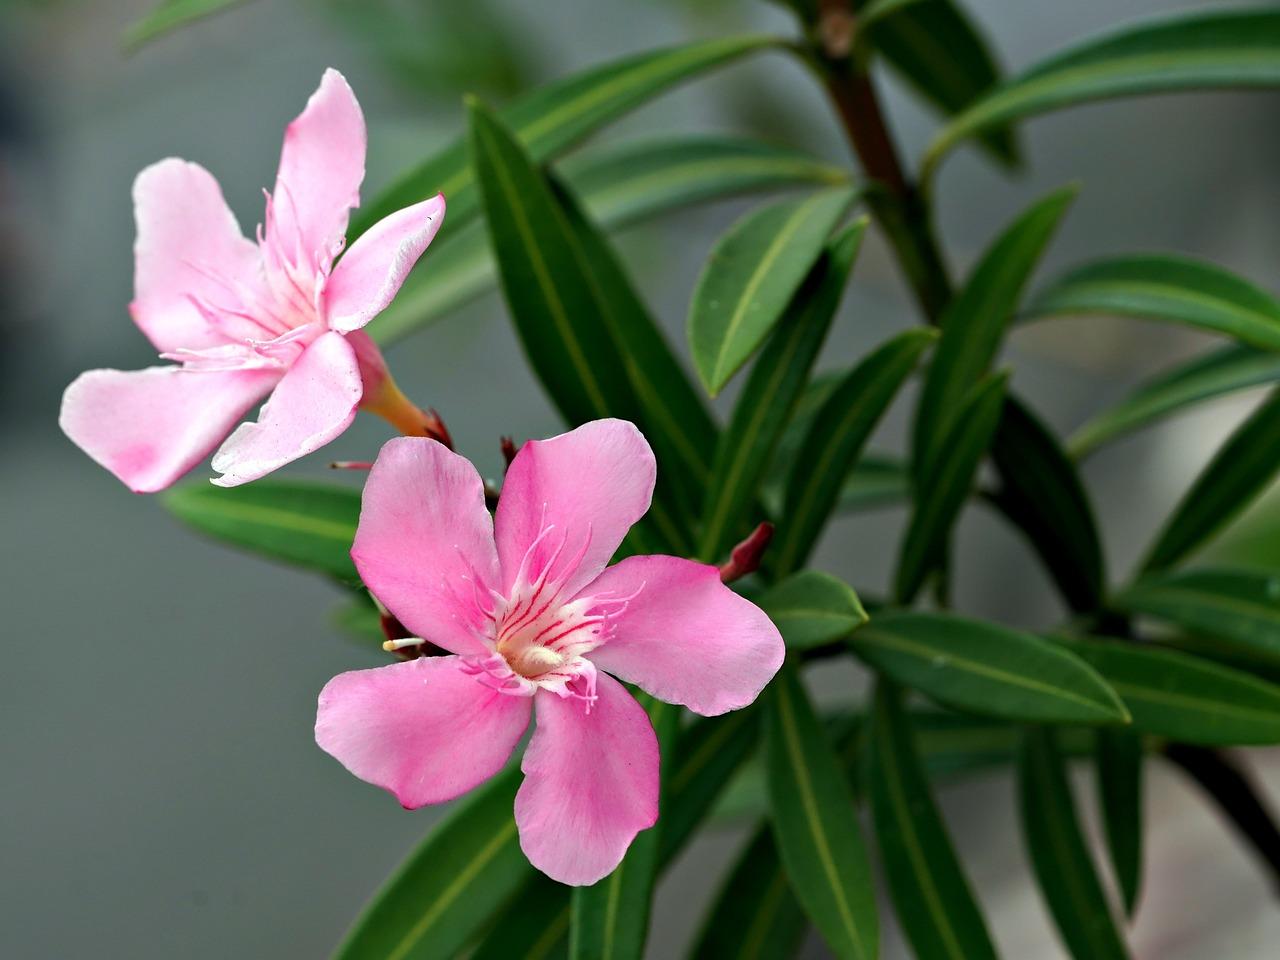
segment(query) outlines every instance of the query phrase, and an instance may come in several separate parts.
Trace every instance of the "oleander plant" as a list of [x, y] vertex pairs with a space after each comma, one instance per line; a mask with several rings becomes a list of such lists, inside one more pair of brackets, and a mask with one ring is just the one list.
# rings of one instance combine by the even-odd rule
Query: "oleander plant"
[[[1081, 187], [1068, 184], [1035, 201], [998, 232], [966, 275], [955, 274], [934, 224], [939, 168], [962, 146], [1007, 171], [1020, 166], [1019, 126], [1047, 113], [1112, 98], [1212, 89], [1280, 87], [1280, 9], [1214, 6], [1118, 27], [1006, 76], [959, 0], [779, 0], [795, 17], [787, 35], [717, 36], [630, 55], [491, 102], [465, 98], [456, 139], [428, 155], [397, 158], [403, 174], [361, 203], [367, 145], [361, 105], [335, 68], [285, 130], [280, 165], [256, 235], [242, 232], [211, 173], [194, 161], [163, 159], [137, 175], [134, 321], [161, 359], [144, 371], [89, 370], [66, 389], [60, 426], [92, 459], [205, 535], [333, 580], [345, 592], [334, 625], [386, 661], [338, 675], [318, 693], [315, 742], [351, 773], [406, 807], [452, 806], [353, 921], [335, 955], [343, 960], [643, 957], [656, 884], [697, 835], [731, 813], [750, 825], [685, 953], [694, 958], [791, 957], [814, 934], [834, 957], [867, 960], [881, 953], [881, 910], [889, 908], [919, 958], [995, 958], [998, 947], [934, 795], [939, 779], [1010, 770], [1028, 863], [1063, 948], [1078, 960], [1128, 957], [1126, 929], [1143, 902], [1143, 774], [1153, 762], [1173, 766], [1233, 829], [1264, 883], [1280, 880], [1280, 833], [1241, 749], [1280, 743], [1280, 550], [1258, 549], [1247, 566], [1204, 561], [1202, 552], [1274, 482], [1280, 449], [1280, 300], [1255, 282], [1186, 255], [1138, 251], [1089, 260], [1045, 279], [1036, 270]], [[503, 444], [505, 476], [483, 479], [446, 426], [462, 395], [411, 400], [393, 378], [396, 340], [420, 335], [496, 284], [526, 362], [564, 422], [561, 435]], [[1194, 327], [1224, 344], [1167, 370], [1063, 438], [1015, 390], [1001, 350], [1014, 326], [1088, 315]], [[1129, 574], [1108, 571], [1080, 463], [1103, 446], [1216, 397], [1271, 388], [1220, 444]], [[684, 132], [632, 142], [596, 138], [623, 115], [674, 88], [763, 56], [797, 61], [823, 95], [850, 156], [819, 157], [784, 143]], [[1058, 591], [1062, 621], [1040, 634], [972, 615], [952, 603], [957, 519], [977, 506], [1006, 522]], [[646, 264], [623, 262], [610, 237], [615, 229], [728, 196], [755, 198], [706, 253], [680, 343], [672, 343], [644, 298]], [[830, 372], [814, 373], [869, 229], [881, 233], [915, 302], [899, 332]], [[828, 523], [889, 504], [906, 508], [889, 591], [875, 596], [810, 565]], [[362, 412], [380, 415], [398, 434], [337, 483], [300, 482], [277, 470], [329, 444]], [[923, 155], [908, 163], [885, 121], [878, 74], [889, 69], [937, 114], [940, 125]], [[168, 0], [131, 33], [136, 44], [231, 2]], [[835, 708], [814, 699], [811, 676], [841, 660], [866, 679]], [[901, 455], [869, 444], [895, 404], [910, 422]], [[726, 417], [709, 402], [737, 379]], [[1086, 819], [1100, 822], [1102, 843], [1089, 843]]]

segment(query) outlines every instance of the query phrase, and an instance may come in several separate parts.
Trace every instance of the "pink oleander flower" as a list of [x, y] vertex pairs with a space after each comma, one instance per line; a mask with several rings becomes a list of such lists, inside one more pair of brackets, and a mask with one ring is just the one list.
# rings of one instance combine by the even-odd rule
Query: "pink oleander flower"
[[[255, 242], [244, 237], [213, 176], [199, 165], [170, 157], [141, 171], [133, 187], [136, 224], [134, 321], [169, 364], [136, 371], [90, 370], [75, 380], [64, 393], [59, 425], [90, 456], [138, 493], [165, 489], [222, 443], [211, 464], [227, 487], [255, 479], [326, 444], [346, 429], [361, 406], [411, 430], [427, 419], [397, 389], [374, 342], [360, 329], [388, 305], [439, 228], [446, 208], [442, 195], [403, 209], [378, 222], [341, 257], [350, 208], [358, 205], [366, 152], [366, 130], [360, 107], [343, 76], [330, 68], [302, 112], [286, 129], [278, 174]], [[235, 424], [268, 394], [256, 423]]]
[[368, 478], [352, 556], [367, 588], [414, 634], [451, 653], [338, 675], [319, 694], [316, 742], [357, 776], [392, 792], [406, 809], [451, 800], [493, 776], [503, 767], [536, 713], [536, 727], [521, 763], [525, 778], [514, 802], [521, 847], [535, 867], [566, 885], [593, 884], [617, 867], [636, 833], [655, 824], [658, 812], [659, 745], [646, 712], [614, 677], [708, 717], [749, 705], [778, 670], [785, 656], [781, 636], [763, 611], [722, 584], [717, 567], [671, 556], [634, 556], [605, 569], [624, 536], [650, 506], [656, 471], [653, 453], [638, 429], [623, 420], [599, 420], [554, 438], [525, 444], [509, 468], [495, 518], [486, 511], [482, 481], [472, 464], [433, 440], [400, 437], [385, 444]]

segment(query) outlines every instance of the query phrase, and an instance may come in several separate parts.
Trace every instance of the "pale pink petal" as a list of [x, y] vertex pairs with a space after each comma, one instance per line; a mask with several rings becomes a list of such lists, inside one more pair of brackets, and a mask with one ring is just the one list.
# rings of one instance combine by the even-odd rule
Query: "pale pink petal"
[[498, 561], [493, 541], [492, 522], [485, 505], [483, 483], [473, 464], [431, 439], [402, 437], [384, 444], [365, 484], [361, 515], [351, 554], [365, 585], [413, 634], [457, 654], [483, 653], [490, 649], [484, 639], [492, 629], [487, 612], [492, 609], [491, 587], [498, 583]]
[[222, 446], [212, 460], [212, 469], [224, 475], [212, 481], [219, 486], [235, 486], [258, 478], [325, 445], [345, 430], [354, 417], [362, 395], [362, 385], [355, 352], [341, 334], [330, 332], [321, 336], [308, 346], [288, 371], [262, 408], [257, 423], [242, 423]]
[[536, 695], [536, 728], [521, 764], [525, 778], [514, 803], [522, 850], [534, 866], [553, 879], [569, 885], [589, 885], [608, 875], [621, 861], [636, 834], [657, 822], [659, 789], [659, 752], [656, 736], [645, 711], [618, 682], [603, 674], [597, 676], [597, 700], [588, 714], [583, 701], [540, 690]]
[[223, 372], [193, 372], [171, 365], [134, 371], [92, 370], [81, 375], [64, 391], [59, 426], [80, 448], [136, 492], [154, 492], [170, 485], [204, 458], [279, 379], [278, 372], [260, 369]]
[[317, 254], [330, 252], [345, 234], [350, 208], [359, 205], [359, 189], [365, 173], [366, 129], [361, 109], [345, 78], [337, 71], [329, 68], [301, 114], [286, 128], [268, 228], [268, 241], [293, 263], [315, 262]]
[[780, 668], [786, 651], [780, 632], [760, 608], [723, 585], [716, 567], [681, 558], [662, 556], [634, 556], [611, 567], [584, 590], [582, 596], [598, 597], [608, 609], [617, 609], [606, 601], [629, 597], [622, 612], [611, 615], [609, 640], [588, 655], [597, 667], [637, 685], [658, 699], [686, 706], [699, 714], [713, 716], [751, 704]]
[[145, 168], [134, 181], [133, 194], [137, 234], [135, 244], [135, 296], [130, 310], [136, 323], [160, 352], [182, 349], [201, 349], [227, 342], [227, 337], [212, 326], [192, 299], [213, 307], [240, 305], [237, 286], [256, 288], [260, 258], [257, 246], [244, 237], [213, 176], [199, 165], [171, 157]]
[[370, 228], [347, 250], [331, 273], [324, 290], [325, 308], [330, 328], [345, 332], [361, 328], [390, 304], [410, 271], [431, 242], [442, 224], [445, 212], [445, 202], [442, 194], [389, 215]]
[[340, 674], [329, 681], [320, 694], [315, 730], [316, 743], [358, 777], [390, 791], [408, 809], [451, 800], [489, 779], [504, 766], [529, 723], [532, 697], [501, 694], [460, 670], [458, 657], [426, 657], [390, 665]]
[[[639, 430], [626, 420], [605, 419], [590, 422], [564, 434], [543, 441], [529, 441], [521, 448], [507, 473], [495, 519], [497, 544], [506, 592], [511, 592], [529, 548], [534, 547], [528, 568], [538, 571], [558, 553], [556, 579], [565, 579], [564, 596], [572, 596], [602, 571], [628, 531], [649, 508], [657, 469], [651, 448]], [[577, 570], [569, 570], [567, 565], [580, 558]]]

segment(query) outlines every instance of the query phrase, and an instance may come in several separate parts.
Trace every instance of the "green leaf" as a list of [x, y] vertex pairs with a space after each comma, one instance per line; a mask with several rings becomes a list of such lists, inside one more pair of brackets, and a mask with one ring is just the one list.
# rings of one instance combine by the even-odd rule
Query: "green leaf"
[[1113, 599], [1113, 605], [1127, 613], [1147, 616], [1170, 623], [1193, 634], [1219, 641], [1228, 653], [1233, 648], [1274, 663], [1280, 663], [1280, 577], [1273, 573], [1219, 569], [1202, 569], [1192, 571], [1148, 574]]
[[868, 355], [839, 381], [815, 415], [797, 454], [787, 483], [782, 512], [785, 522], [781, 525], [769, 561], [780, 576], [802, 567], [835, 505], [847, 476], [857, 461], [869, 437], [925, 350], [936, 339], [936, 333], [924, 327], [900, 333]]
[[1004, 403], [1007, 373], [985, 378], [962, 402], [948, 423], [946, 434], [942, 436], [918, 474], [914, 509], [905, 535], [895, 578], [895, 591], [898, 601], [905, 605], [911, 602], [928, 576], [946, 554], [953, 526], [973, 487], [978, 467], [990, 444], [999, 424]]
[[994, 500], [1035, 549], [1071, 608], [1079, 612], [1093, 612], [1101, 606], [1105, 582], [1102, 550], [1091, 506], [1075, 467], [1049, 430], [1019, 399], [1008, 395], [990, 452], [1002, 482]]
[[1021, 214], [988, 248], [964, 285], [941, 316], [940, 325], [943, 331], [922, 389], [913, 429], [912, 446], [914, 475], [920, 479], [923, 465], [944, 435], [965, 397], [991, 366], [1026, 283], [1077, 191], [1074, 186], [1054, 191]]
[[336, 628], [349, 638], [358, 642], [363, 646], [379, 648], [386, 639], [386, 635], [382, 629], [379, 612], [367, 591], [361, 590], [355, 596], [344, 601], [331, 612], [331, 621]]
[[1275, 391], [1226, 441], [1198, 477], [1167, 522], [1144, 564], [1145, 571], [1164, 569], [1178, 563], [1202, 545], [1239, 513], [1270, 484], [1280, 467], [1280, 391]]
[[933, 797], [917, 752], [915, 736], [897, 690], [883, 680], [877, 684], [869, 738], [868, 789], [881, 858], [900, 923], [917, 957], [944, 957], [962, 960], [996, 956], [984, 919], [970, 889]]
[[1171, 650], [1125, 642], [1071, 640], [1067, 646], [1077, 655], [1092, 665], [1120, 696], [1131, 713], [1134, 729], [1162, 737], [1209, 746], [1262, 745], [1280, 742], [1280, 687], [1235, 669]]
[[[1101, 728], [1096, 731], [1095, 768], [1099, 804], [1113, 871], [1121, 893], [1126, 914], [1132, 916], [1135, 910], [1141, 883], [1143, 823], [1142, 813], [1143, 747], [1141, 736], [1133, 729]], [[1130, 704], [1137, 724], [1137, 707]]]
[[[898, 0], [893, 9], [873, 18], [870, 2], [859, 13], [872, 45], [920, 97], [947, 116], [959, 113], [992, 88], [999, 81], [999, 72], [985, 40], [959, 5], [948, 0], [920, 0], [904, 5]], [[977, 132], [978, 140], [996, 159], [1010, 167], [1019, 163], [1019, 150], [1011, 127], [994, 125]]]
[[267, 478], [245, 486], [224, 489], [202, 481], [177, 487], [161, 495], [161, 501], [170, 512], [195, 529], [218, 540], [288, 564], [315, 570], [352, 583], [360, 580], [349, 555], [360, 512], [360, 492], [354, 489], [315, 483]]
[[793, 667], [784, 667], [767, 690], [766, 759], [773, 830], [793, 890], [837, 957], [861, 960], [878, 955], [878, 928], [874, 891], [867, 856], [855, 817], [850, 787]]
[[758, 359], [735, 405], [728, 425], [719, 440], [702, 513], [704, 518], [699, 555], [708, 562], [718, 560], [740, 537], [777, 443], [784, 431], [837, 310], [868, 221], [863, 218], [834, 238], [797, 294]]
[[1051, 729], [1036, 728], [1027, 730], [1019, 759], [1019, 798], [1024, 835], [1042, 894], [1055, 920], [1065, 945], [1076, 960], [1104, 960], [1129, 956], [1120, 937], [1080, 829], [1063, 760]]
[[733, 225], [716, 243], [695, 288], [688, 321], [688, 333], [696, 368], [708, 392], [715, 396], [772, 330], [821, 253], [828, 238], [858, 193], [852, 188], [832, 188], [795, 200], [786, 200], [752, 211]]
[[123, 40], [126, 50], [133, 51], [160, 36], [186, 24], [212, 15], [241, 4], [247, 0], [163, 0], [146, 15], [132, 24], [125, 32]]
[[1123, 703], [1091, 666], [1054, 643], [998, 625], [945, 614], [903, 612], [878, 614], [847, 641], [858, 656], [899, 683], [910, 686], [947, 705], [981, 714], [1032, 722], [1101, 724], [1129, 721]]
[[485, 922], [533, 872], [519, 845], [513, 813], [514, 798], [521, 779], [519, 768], [511, 767], [454, 807], [375, 896], [337, 951], [335, 960], [420, 960], [453, 958], [471, 939]]
[[[720, 38], [656, 50], [592, 67], [525, 94], [499, 112], [503, 124], [509, 126], [535, 162], [542, 163], [575, 145], [589, 134], [686, 79], [746, 55], [779, 45], [777, 39], [760, 36]], [[440, 152], [404, 174], [354, 216], [348, 234], [349, 243], [383, 217], [442, 191], [449, 202], [445, 231], [455, 231], [473, 219], [479, 210], [479, 200], [465, 142], [461, 137]]]
[[[618, 229], [696, 203], [747, 193], [801, 186], [820, 186], [849, 182], [848, 173], [798, 152], [753, 141], [718, 137], [684, 137], [609, 145], [571, 155], [557, 165], [558, 173], [584, 205], [589, 219], [607, 229]], [[424, 268], [412, 272], [393, 302], [368, 329], [378, 342], [384, 345], [442, 318], [494, 286], [496, 271], [483, 227], [475, 225], [437, 237]]]
[[469, 956], [469, 960], [509, 960], [518, 956], [522, 960], [543, 960], [567, 957], [571, 909], [571, 889], [534, 871], [511, 898], [508, 905], [491, 924], [489, 933]]
[[1280, 302], [1259, 287], [1217, 266], [1182, 256], [1159, 254], [1138, 254], [1108, 258], [1079, 266], [1038, 292], [1023, 310], [1020, 320], [1077, 315], [1127, 316], [1186, 325], [1207, 332], [1231, 337], [1245, 344], [1274, 351], [1280, 349]]
[[867, 615], [855, 591], [841, 580], [816, 570], [807, 570], [793, 574], [768, 589], [756, 601], [778, 628], [790, 650], [804, 650], [842, 640], [868, 620]]
[[1144, 384], [1118, 404], [1084, 424], [1069, 440], [1068, 448], [1073, 458], [1082, 459], [1107, 442], [1201, 401], [1261, 385], [1280, 381], [1280, 355], [1247, 347], [1233, 345], [1201, 357], [1160, 375]]
[[988, 127], [1100, 99], [1194, 89], [1263, 88], [1280, 84], [1280, 13], [1270, 10], [1244, 10], [1227, 12], [1193, 13], [1154, 20], [1090, 39], [1033, 66], [996, 87], [951, 121], [935, 138], [924, 157], [922, 179], [927, 181], [945, 154], [964, 139]]

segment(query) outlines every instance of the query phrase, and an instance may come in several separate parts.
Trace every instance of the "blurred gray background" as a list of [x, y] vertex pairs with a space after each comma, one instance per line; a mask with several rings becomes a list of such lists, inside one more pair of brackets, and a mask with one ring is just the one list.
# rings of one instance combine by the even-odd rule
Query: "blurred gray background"
[[[168, 154], [199, 161], [216, 174], [243, 225], [258, 223], [284, 129], [330, 64], [347, 74], [370, 119], [367, 193], [459, 130], [463, 88], [494, 97], [590, 63], [660, 44], [748, 29], [793, 30], [784, 13], [760, 0], [488, 0], [436, 5], [422, 35], [382, 29], [369, 11], [387, 4], [320, 0], [261, 0], [123, 55], [120, 32], [154, 1], [6, 3], [0, 17], [0, 434], [4, 441], [2, 598], [6, 662], [0, 673], [0, 955], [7, 958], [122, 957], [321, 957], [334, 945], [362, 903], [429, 827], [435, 812], [404, 813], [389, 796], [352, 778], [312, 743], [315, 694], [332, 674], [377, 661], [328, 624], [337, 591], [317, 578], [232, 553], [186, 532], [152, 500], [132, 495], [70, 445], [54, 423], [61, 389], [85, 367], [145, 367], [155, 358], [126, 315], [132, 278], [130, 181], [141, 167]], [[1279, 99], [1270, 95], [1213, 94], [1118, 102], [1050, 116], [1024, 127], [1029, 172], [1012, 179], [965, 150], [943, 170], [939, 227], [957, 272], [970, 264], [994, 231], [1030, 199], [1072, 178], [1084, 188], [1048, 258], [1047, 271], [1105, 251], [1170, 249], [1209, 257], [1273, 289], [1280, 246]], [[1182, 782], [1155, 766], [1150, 782], [1147, 893], [1131, 936], [1140, 957], [1274, 957], [1280, 922], [1262, 875]], [[499, 468], [498, 435], [545, 436], [561, 426], [524, 366], [499, 298], [493, 296], [393, 349], [388, 358], [406, 393], [441, 410], [462, 450], [489, 473]], [[1193, 335], [1136, 323], [1068, 320], [1018, 332], [1009, 353], [1018, 389], [1060, 429], [1072, 428], [1145, 375], [1207, 345]], [[609, 138], [676, 130], [750, 133], [849, 161], [817, 88], [792, 62], [770, 54], [675, 92], [604, 133]], [[1089, 460], [1087, 478], [1103, 521], [1113, 577], [1122, 576], [1215, 445], [1253, 399], [1217, 402]], [[1009, 781], [999, 775], [945, 790], [947, 814], [1006, 957], [1062, 956], [1020, 851]], [[958, 601], [963, 609], [1037, 627], [1061, 613], [1023, 543], [974, 509], [960, 527]], [[620, 238], [636, 283], [683, 350], [682, 321], [699, 267], [713, 240], [746, 205], [732, 202], [686, 213]], [[1197, 4], [1145, 0], [965, 0], [1011, 69], [1114, 22]], [[878, 237], [866, 247], [823, 364], [840, 365], [916, 318]], [[662, 884], [650, 954], [663, 959], [680, 953], [740, 834], [726, 829], [698, 843]], [[823, 545], [819, 565], [871, 591], [884, 588], [903, 518], [889, 510], [836, 523]], [[882, 85], [906, 157], [918, 156], [936, 122], [891, 79]], [[371, 458], [388, 431], [364, 416], [335, 446], [289, 471], [319, 473], [330, 457]], [[853, 669], [821, 678], [830, 696], [857, 687]], [[898, 409], [876, 446], [897, 448], [906, 413]], [[1262, 755], [1263, 775], [1280, 790], [1280, 765]], [[885, 953], [904, 955], [891, 928]]]

